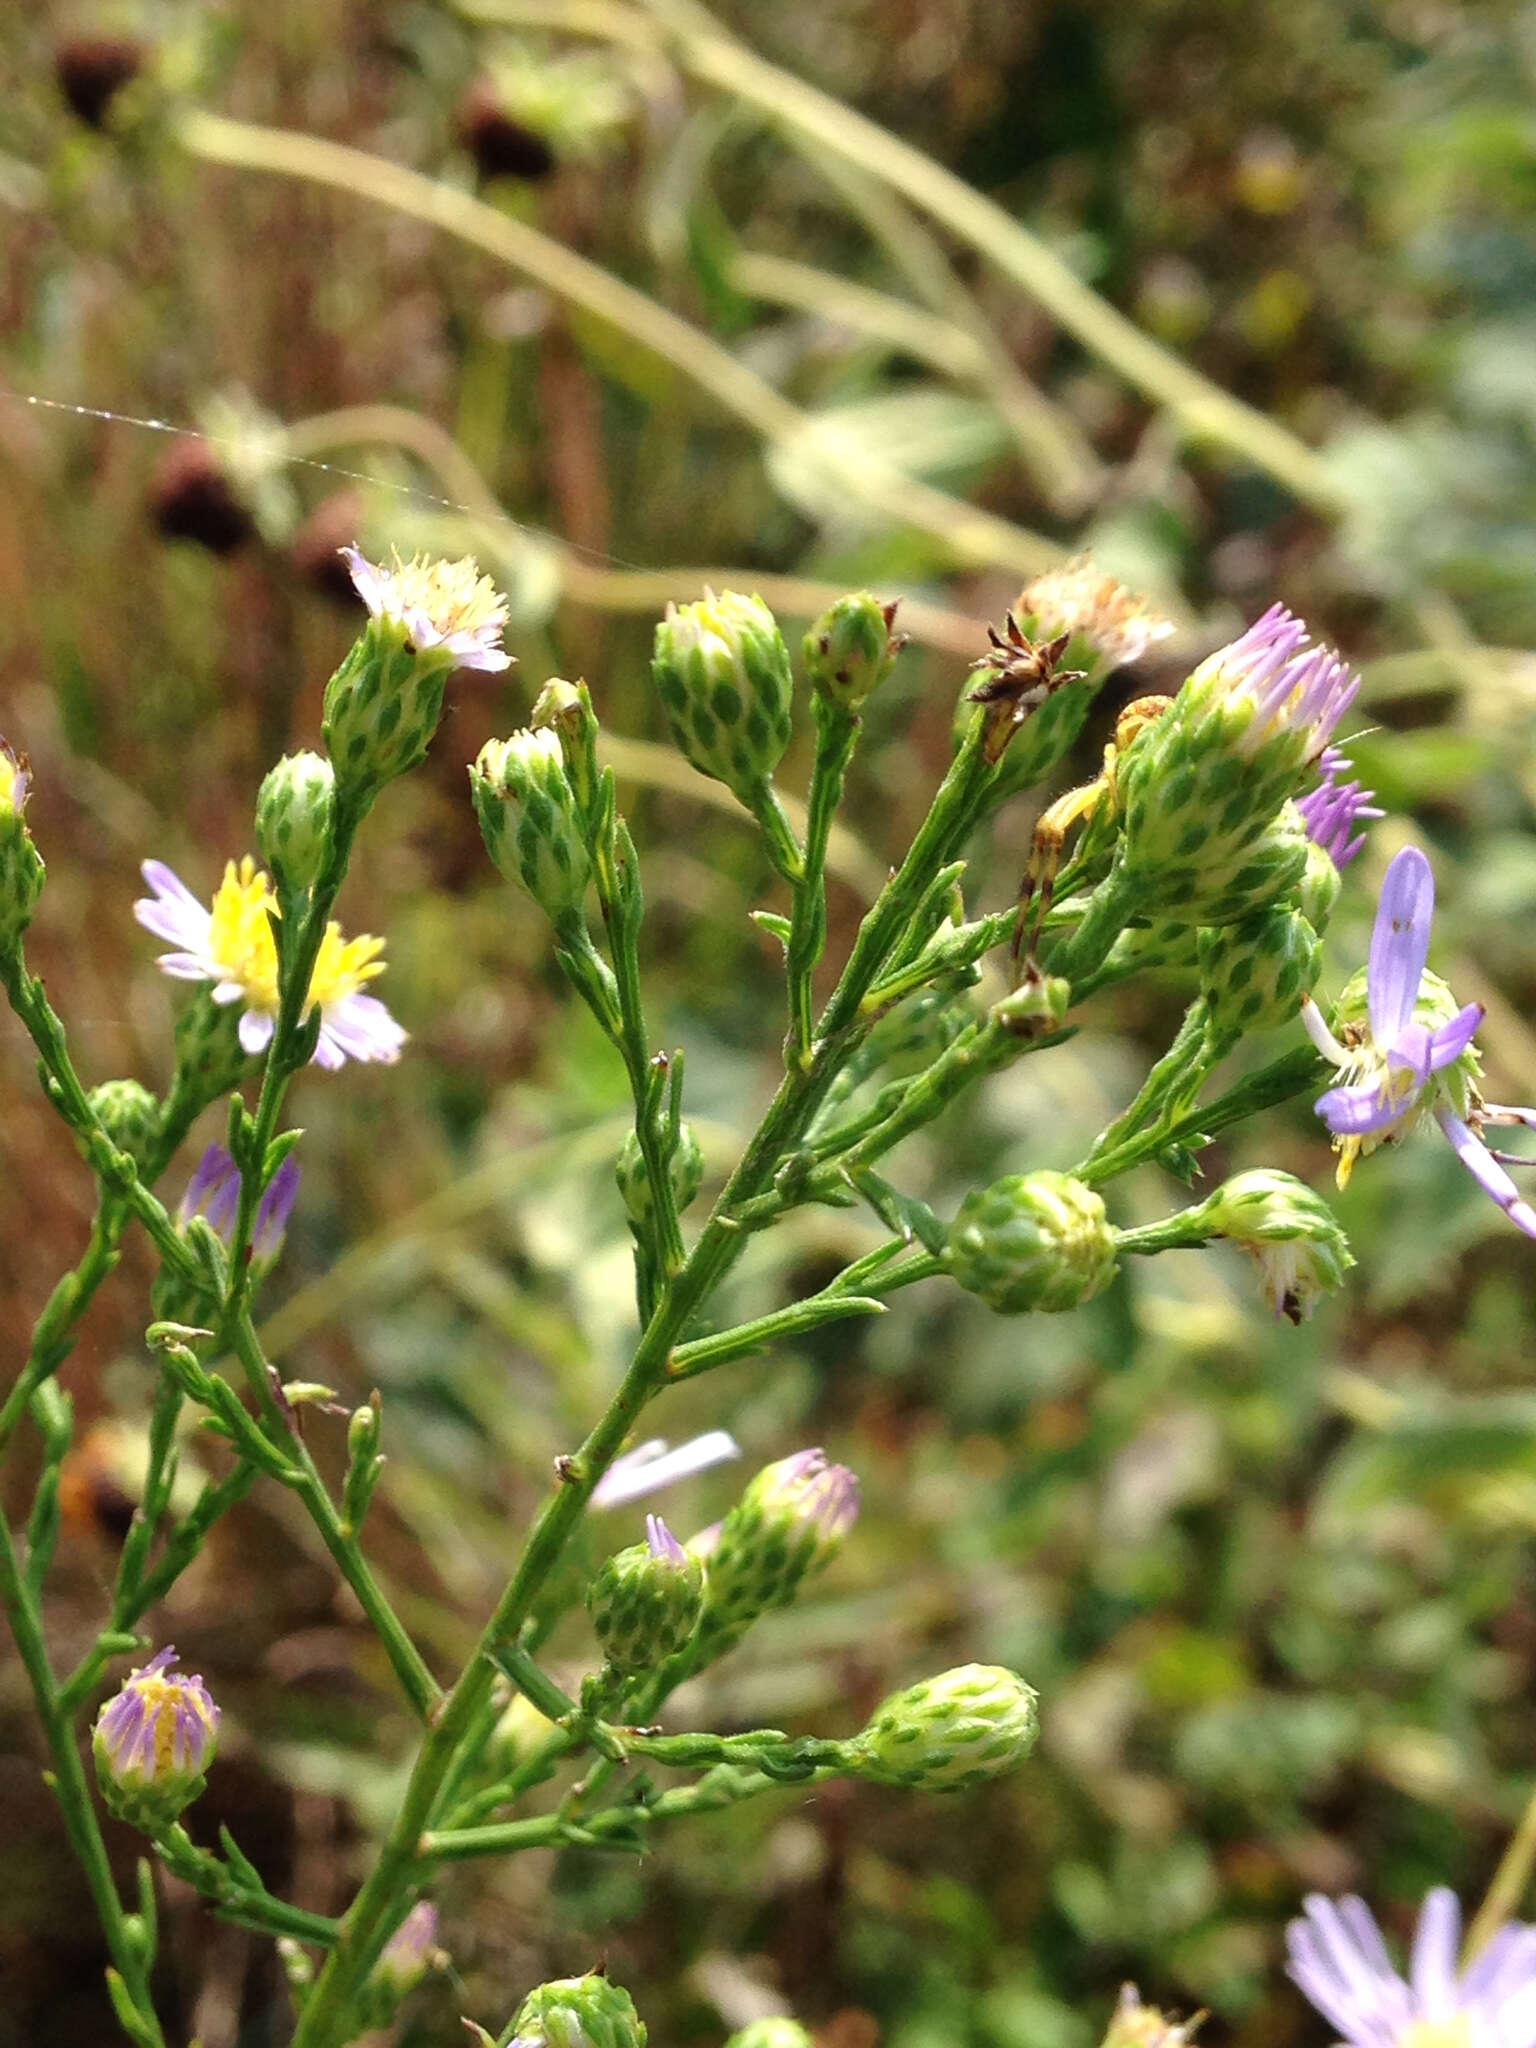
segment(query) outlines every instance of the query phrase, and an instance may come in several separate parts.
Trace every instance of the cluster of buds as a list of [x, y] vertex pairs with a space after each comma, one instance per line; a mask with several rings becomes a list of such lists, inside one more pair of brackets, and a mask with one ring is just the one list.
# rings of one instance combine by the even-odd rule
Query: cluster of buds
[[955, 1791], [1012, 1771], [1031, 1753], [1039, 1733], [1038, 1696], [1017, 1674], [1003, 1667], [970, 1664], [939, 1674], [892, 1695], [878, 1707], [864, 1730], [846, 1746], [849, 1768], [862, 1777], [932, 1791]]
[[697, 1629], [704, 1604], [705, 1569], [700, 1557], [680, 1545], [660, 1516], [646, 1516], [646, 1541], [611, 1556], [594, 1576], [587, 1593], [587, 1606], [610, 1669], [624, 1679], [637, 1676], [677, 1653], [689, 1643]]
[[946, 1262], [952, 1279], [1000, 1313], [1059, 1312], [1080, 1306], [1107, 1286], [1117, 1267], [1116, 1243], [1101, 1197], [1083, 1183], [1055, 1171], [1041, 1170], [1030, 1174], [1007, 1176], [985, 1188], [973, 1190], [962, 1203], [949, 1233]]
[[93, 1752], [102, 1796], [113, 1815], [151, 1836], [165, 1831], [203, 1790], [206, 1772], [215, 1753], [220, 1714], [200, 1676], [177, 1673], [175, 1648], [166, 1646], [145, 1665], [134, 1670], [120, 1690], [100, 1711], [93, 1731]]
[[715, 1532], [693, 1540], [689, 1548], [704, 1556], [708, 1575], [696, 1649], [697, 1662], [707, 1663], [735, 1645], [762, 1613], [791, 1604], [806, 1577], [831, 1562], [859, 1515], [860, 1487], [849, 1468], [829, 1462], [821, 1449], [806, 1449], [759, 1471]]

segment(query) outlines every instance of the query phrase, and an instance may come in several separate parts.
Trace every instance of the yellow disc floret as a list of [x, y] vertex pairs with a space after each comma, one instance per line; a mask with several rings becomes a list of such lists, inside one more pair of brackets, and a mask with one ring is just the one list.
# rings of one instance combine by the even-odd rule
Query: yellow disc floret
[[402, 612], [421, 611], [444, 640], [459, 634], [479, 635], [504, 629], [508, 620], [507, 604], [490, 577], [481, 574], [472, 556], [450, 562], [419, 555], [404, 563], [396, 556], [389, 576]]
[[[279, 1008], [278, 961], [271, 920], [281, 914], [267, 876], [248, 855], [237, 865], [231, 860], [210, 908], [208, 952], [226, 982], [240, 986], [249, 1009], [275, 1016]], [[360, 990], [383, 970], [383, 940], [365, 934], [346, 941], [337, 922], [327, 924], [312, 974], [305, 1014], [318, 1005], [323, 1010]]]

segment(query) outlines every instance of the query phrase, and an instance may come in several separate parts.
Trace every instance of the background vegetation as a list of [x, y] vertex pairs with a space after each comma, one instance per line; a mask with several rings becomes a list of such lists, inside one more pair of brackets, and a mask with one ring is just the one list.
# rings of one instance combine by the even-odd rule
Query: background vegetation
[[[1078, 548], [1170, 603], [1181, 629], [1134, 687], [1173, 686], [1187, 661], [1280, 596], [1364, 669], [1359, 767], [1389, 806], [1331, 933], [1330, 986], [1361, 958], [1381, 867], [1410, 834], [1435, 854], [1445, 973], [1487, 1007], [1491, 1094], [1536, 1098], [1536, 762], [1536, 316], [1536, 9], [1507, 0], [779, 0], [707, 19], [602, 0], [270, 0], [263, 5], [7, 8], [0, 152], [0, 730], [31, 754], [50, 886], [32, 948], [88, 1077], [167, 1078], [173, 998], [130, 914], [140, 859], [165, 858], [201, 888], [242, 851], [263, 767], [316, 732], [320, 688], [352, 631], [332, 552], [340, 540], [475, 548], [512, 593], [519, 668], [505, 688], [461, 676], [429, 770], [389, 792], [348, 887], [349, 924], [389, 935], [388, 1000], [414, 1036], [405, 1064], [301, 1085], [306, 1183], [267, 1326], [287, 1371], [385, 1402], [391, 1464], [373, 1526], [383, 1568], [424, 1645], [450, 1657], [470, 1642], [549, 1468], [612, 1383], [630, 1326], [624, 1223], [610, 1175], [622, 1088], [617, 1066], [558, 988], [540, 918], [492, 875], [467, 805], [463, 765], [556, 671], [590, 678], [648, 873], [650, 974], [716, 1168], [767, 1090], [777, 1047], [773, 950], [743, 914], [775, 889], [746, 820], [664, 748], [645, 663], [658, 607], [713, 580], [761, 586], [789, 624], [854, 582], [906, 596], [916, 645], [869, 713], [832, 910], [844, 935], [941, 770], [964, 668], [1030, 568]], [[529, 1984], [608, 1955], [662, 2042], [704, 2042], [780, 1998], [836, 2048], [1091, 2048], [1119, 1981], [1213, 2018], [1210, 2039], [1283, 2048], [1325, 2037], [1277, 1972], [1279, 1930], [1305, 1889], [1362, 1887], [1399, 1925], [1429, 1883], [1485, 1884], [1536, 1765], [1536, 1434], [1529, 1248], [1429, 1142], [1371, 1162], [1339, 1205], [1361, 1263], [1348, 1297], [1301, 1332], [1268, 1325], [1236, 1265], [1177, 1253], [1068, 1318], [1014, 1325], [940, 1289], [674, 1396], [673, 1435], [725, 1421], [757, 1462], [817, 1441], [864, 1475], [865, 1521], [807, 1605], [755, 1633], [697, 1704], [714, 1717], [849, 1727], [890, 1684], [969, 1656], [1017, 1665], [1046, 1699], [1042, 1749], [1018, 1779], [950, 1803], [838, 1784], [690, 1826], [640, 1866], [574, 1854], [452, 1873], [442, 1903], [459, 1977], [414, 2002], [402, 2040], [452, 2039], [459, 2010], [500, 2017]], [[264, 1489], [222, 1529], [157, 1625], [224, 1702], [226, 1735], [199, 1824], [227, 1817], [277, 1888], [333, 1911], [410, 1737], [384, 1669], [307, 1527]], [[0, 1661], [0, 2044], [110, 2034], [89, 1912], [39, 1771], [17, 1666]], [[1123, 1006], [911, 1148], [905, 1177], [942, 1208], [994, 1172], [1071, 1161], [1168, 1039], [1182, 996]], [[82, 1418], [53, 1626], [65, 1660], [94, 1622], [131, 1500], [148, 1381], [140, 1243], [94, 1312], [67, 1376]], [[0, 1330], [22, 1331], [81, 1242], [89, 1188], [10, 1028], [0, 1031]], [[179, 1902], [166, 2009], [210, 2048], [283, 2040], [286, 2002], [266, 1946]], [[808, 1214], [733, 1285], [766, 1306], [847, 1256], [861, 1223]], [[1324, 1181], [1326, 1136], [1304, 1112], [1211, 1166], [1272, 1162]], [[1008, 900], [1041, 797], [1022, 795], [975, 857], [990, 902]], [[193, 105], [365, 153], [323, 160], [183, 118]], [[791, 88], [742, 62], [747, 48], [832, 97], [816, 133]], [[675, 1503], [684, 1528], [715, 1516], [738, 1480], [714, 1474]], [[942, 166], [997, 203], [980, 228], [955, 208]], [[634, 1508], [594, 1526], [594, 1555], [637, 1534]], [[1173, 1191], [1153, 1178], [1123, 1196], [1158, 1214]], [[102, 109], [112, 49], [138, 74]], [[892, 159], [858, 113], [920, 154]], [[1110, 698], [1073, 770], [1091, 774]]]

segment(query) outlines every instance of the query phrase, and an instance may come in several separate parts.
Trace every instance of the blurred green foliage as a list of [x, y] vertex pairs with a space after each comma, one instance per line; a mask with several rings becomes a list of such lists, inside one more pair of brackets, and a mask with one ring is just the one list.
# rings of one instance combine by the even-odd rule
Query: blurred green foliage
[[[590, 677], [647, 870], [653, 1008], [688, 1056], [689, 1107], [717, 1177], [768, 1087], [777, 1033], [772, 950], [743, 912], [775, 896], [754, 838], [683, 768], [659, 765], [645, 660], [654, 615], [716, 572], [825, 586], [867, 581], [929, 607], [917, 644], [869, 710], [833, 899], [834, 949], [940, 773], [966, 661], [1017, 589], [1019, 569], [829, 486], [814, 436], [761, 441], [633, 336], [447, 237], [348, 192], [199, 162], [176, 142], [176, 96], [413, 166], [666, 304], [843, 442], [1164, 594], [1182, 619], [1147, 688], [1279, 595], [1365, 668], [1358, 767], [1394, 812], [1352, 874], [1330, 941], [1330, 986], [1362, 958], [1380, 869], [1409, 832], [1432, 841], [1442, 888], [1441, 970], [1485, 1004], [1494, 1096], [1536, 1097], [1536, 768], [1536, 319], [1536, 10], [1517, 1], [797, 0], [733, 11], [746, 41], [980, 187], [1141, 328], [1316, 451], [1328, 490], [1304, 503], [1234, 448], [1193, 440], [1014, 283], [852, 161], [789, 133], [596, 7], [580, 39], [546, 32], [559, 8], [289, 0], [255, 8], [57, 3], [6, 11], [0, 135], [0, 728], [32, 754], [50, 886], [34, 949], [88, 1076], [167, 1076], [171, 999], [128, 915], [140, 859], [170, 859], [199, 887], [244, 848], [261, 770], [316, 729], [320, 687], [350, 634], [329, 571], [339, 541], [476, 546], [512, 593], [521, 676], [502, 693], [461, 677], [429, 769], [387, 797], [349, 885], [350, 923], [389, 934], [388, 1000], [415, 1035], [404, 1066], [301, 1088], [306, 1184], [267, 1332], [286, 1369], [387, 1403], [378, 1561], [424, 1646], [464, 1651], [550, 1468], [611, 1387], [631, 1332], [626, 1227], [611, 1175], [624, 1089], [616, 1061], [557, 991], [542, 929], [481, 857], [462, 767], [554, 671]], [[425, 1996], [400, 2038], [424, 2042], [606, 1952], [662, 2040], [710, 2042], [776, 1996], [849, 2048], [1090, 2048], [1122, 1976], [1171, 2005], [1212, 2007], [1211, 2039], [1281, 2048], [1323, 2037], [1277, 1976], [1278, 1931], [1305, 1889], [1361, 1887], [1399, 1927], [1429, 1883], [1485, 1884], [1536, 1764], [1536, 1417], [1529, 1254], [1438, 1144], [1369, 1160], [1339, 1205], [1360, 1262], [1347, 1298], [1300, 1332], [1263, 1322], [1245, 1273], [1218, 1254], [1169, 1254], [1073, 1316], [1014, 1324], [939, 1288], [676, 1392], [669, 1432], [727, 1423], [759, 1461], [820, 1440], [865, 1477], [864, 1523], [808, 1605], [767, 1622], [690, 1703], [700, 1717], [845, 1730], [893, 1683], [969, 1657], [1017, 1666], [1042, 1692], [1047, 1733], [1019, 1778], [951, 1803], [835, 1785], [693, 1824], [638, 1866], [574, 1854], [454, 1872], [442, 1900], [460, 1979]], [[333, 1911], [364, 1835], [386, 1815], [408, 1735], [380, 1660], [285, 1501], [256, 1497], [156, 1624], [217, 1686], [228, 1730], [206, 1806], [303, 1905]], [[1100, 1003], [1082, 1037], [907, 1146], [899, 1176], [943, 1213], [991, 1175], [1067, 1163], [1129, 1096], [1179, 1016], [1167, 999]], [[0, 1669], [0, 1782], [19, 1846], [0, 1916], [1, 2044], [100, 2033], [99, 1964], [8, 1665]], [[146, 1393], [135, 1248], [69, 1369], [82, 1416], [56, 1638], [85, 1641], [127, 1508]], [[0, 1291], [11, 1330], [30, 1320], [83, 1232], [81, 1176], [4, 1033]], [[166, 1998], [209, 2048], [283, 2039], [283, 1993], [261, 1945], [173, 1900]], [[815, 1211], [744, 1260], [725, 1308], [760, 1313], [864, 1245], [862, 1223]], [[141, 66], [99, 131], [70, 114], [88, 38], [136, 38]], [[1329, 1174], [1324, 1138], [1304, 1113], [1209, 1162]], [[989, 904], [1008, 900], [1038, 802], [1005, 810], [971, 872]], [[1117, 1191], [1124, 1223], [1160, 1215], [1174, 1190], [1150, 1173]], [[686, 1527], [721, 1511], [734, 1482], [713, 1474], [666, 1512]], [[593, 1559], [638, 1533], [633, 1509], [593, 1524]], [[1102, 714], [1060, 781], [1094, 772]], [[573, 1621], [553, 1649], [577, 1665], [591, 1646]]]

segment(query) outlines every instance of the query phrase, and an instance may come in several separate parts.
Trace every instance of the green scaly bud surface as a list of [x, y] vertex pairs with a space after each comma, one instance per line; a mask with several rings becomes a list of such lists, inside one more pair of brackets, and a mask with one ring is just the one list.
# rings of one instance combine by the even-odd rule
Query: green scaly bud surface
[[1037, 1694], [1015, 1673], [1002, 1667], [971, 1664], [953, 1669], [890, 1696], [876, 1711], [866, 1728], [846, 1748], [855, 1773], [883, 1782], [939, 1791], [958, 1790], [1013, 1770], [1031, 1753], [1039, 1732]]
[[336, 798], [335, 772], [330, 761], [311, 751], [282, 757], [266, 775], [258, 795], [255, 820], [257, 843], [263, 860], [281, 890], [298, 892], [309, 888], [314, 880], [334, 822]]
[[807, 631], [802, 644], [802, 658], [812, 691], [844, 711], [856, 712], [888, 675], [906, 639], [891, 632], [896, 606], [883, 604], [867, 591], [839, 598]]
[[759, 1471], [725, 1518], [707, 1555], [708, 1577], [696, 1656], [700, 1665], [720, 1655], [738, 1642], [759, 1614], [791, 1604], [807, 1575], [825, 1566], [837, 1552], [858, 1514], [859, 1482], [846, 1467], [829, 1464], [820, 1451], [804, 1451]]
[[1296, 1020], [1301, 997], [1312, 990], [1321, 969], [1321, 942], [1314, 928], [1298, 909], [1276, 904], [1238, 923], [1201, 929], [1199, 940], [1200, 982], [1213, 1032], [1220, 1041], [1234, 1041], [1249, 1032], [1269, 1029]]
[[647, 2029], [639, 2017], [629, 1994], [602, 1974], [594, 1972], [581, 1977], [551, 1981], [532, 1990], [517, 2011], [510, 2036], [522, 2048], [645, 2048]]
[[1323, 1196], [1297, 1178], [1275, 1169], [1256, 1169], [1231, 1178], [1201, 1205], [1195, 1215], [1211, 1235], [1232, 1241], [1250, 1254], [1258, 1264], [1261, 1289], [1273, 1312], [1297, 1324], [1308, 1318], [1319, 1299], [1338, 1290], [1354, 1261], [1345, 1234]]
[[701, 1559], [677, 1545], [663, 1524], [655, 1523], [662, 1533], [656, 1540], [631, 1546], [609, 1558], [597, 1572], [587, 1592], [587, 1606], [608, 1664], [626, 1677], [640, 1674], [670, 1657], [692, 1640], [703, 1608], [705, 1573]]
[[1067, 1311], [1089, 1300], [1107, 1285], [1116, 1268], [1115, 1240], [1101, 1198], [1084, 1184], [1057, 1172], [1043, 1170], [1027, 1175], [1007, 1176], [966, 1196], [950, 1230], [948, 1268], [957, 1283], [1003, 1314]]
[[151, 1155], [160, 1133], [162, 1110], [159, 1100], [141, 1084], [131, 1079], [117, 1079], [99, 1084], [88, 1096], [90, 1106], [115, 1146], [128, 1154], [141, 1169]]
[[558, 927], [579, 914], [591, 874], [591, 858], [581, 835], [575, 798], [557, 734], [548, 728], [518, 730], [507, 739], [487, 741], [470, 771], [473, 796], [488, 854], [504, 876], [525, 889]]
[[791, 738], [792, 675], [787, 647], [769, 608], [760, 598], [728, 592], [682, 606], [670, 606], [656, 633], [652, 673], [678, 747], [697, 770], [726, 784], [748, 808], [755, 808]]
[[[653, 1218], [654, 1206], [649, 1174], [638, 1136], [632, 1129], [623, 1140], [615, 1167], [615, 1179], [629, 1219], [639, 1230], [647, 1227]], [[695, 1199], [703, 1182], [704, 1159], [693, 1127], [685, 1121], [679, 1126], [677, 1142], [668, 1165], [668, 1174], [677, 1211], [681, 1214]]]

